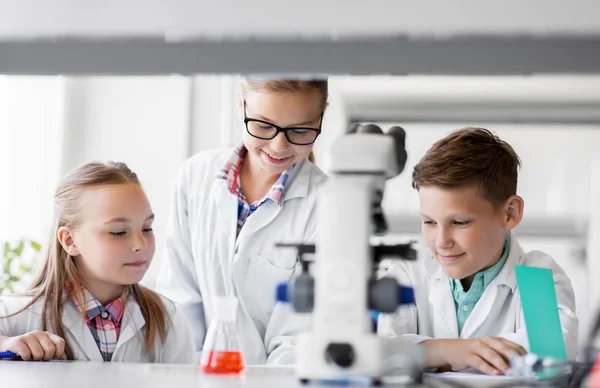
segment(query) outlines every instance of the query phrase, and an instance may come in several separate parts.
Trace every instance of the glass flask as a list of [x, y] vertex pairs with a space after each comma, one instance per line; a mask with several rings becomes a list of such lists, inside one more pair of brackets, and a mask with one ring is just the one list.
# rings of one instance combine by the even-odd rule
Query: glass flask
[[217, 297], [215, 301], [214, 311], [215, 315], [209, 327], [202, 351], [201, 362], [201, 368], [205, 373], [216, 374], [239, 374], [243, 372], [245, 368], [245, 363], [243, 354], [241, 350], [236, 321], [238, 302], [237, 298], [233, 297]]

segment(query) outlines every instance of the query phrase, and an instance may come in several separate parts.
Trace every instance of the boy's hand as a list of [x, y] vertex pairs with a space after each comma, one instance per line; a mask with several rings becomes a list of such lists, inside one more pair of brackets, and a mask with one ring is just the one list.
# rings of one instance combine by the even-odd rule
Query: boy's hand
[[47, 361], [53, 359], [59, 359], [64, 353], [65, 347], [65, 343], [64, 339], [52, 333], [39, 331], [34, 331], [23, 335], [14, 337], [0, 337], [0, 346], [3, 351], [10, 351], [19, 355], [24, 361], [33, 360], [38, 361], [43, 360]]
[[483, 373], [490, 375], [497, 375], [506, 373], [509, 368], [509, 362], [510, 358], [516, 355], [522, 355], [526, 354], [525, 349], [519, 345], [513, 342], [500, 337], [487, 337], [479, 339], [446, 339], [430, 340], [421, 342], [425, 349], [426, 359], [426, 367], [449, 367], [453, 370], [462, 370], [472, 368], [476, 369]]

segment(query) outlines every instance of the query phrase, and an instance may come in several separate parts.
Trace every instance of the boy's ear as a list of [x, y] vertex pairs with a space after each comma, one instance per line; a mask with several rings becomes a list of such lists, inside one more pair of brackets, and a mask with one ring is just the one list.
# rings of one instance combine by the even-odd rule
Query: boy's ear
[[517, 195], [513, 195], [506, 201], [505, 227], [507, 230], [511, 230], [517, 226], [521, 221], [523, 216], [524, 206], [524, 202], [523, 198]]
[[64, 226], [58, 229], [57, 237], [64, 250], [71, 256], [78, 256], [80, 253], [78, 248], [75, 243], [73, 231], [68, 227]]

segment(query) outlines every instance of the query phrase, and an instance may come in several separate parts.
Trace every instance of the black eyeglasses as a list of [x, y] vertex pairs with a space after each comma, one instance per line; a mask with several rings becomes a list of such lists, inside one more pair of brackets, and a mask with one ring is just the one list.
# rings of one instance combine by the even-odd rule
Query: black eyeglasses
[[244, 100], [244, 122], [248, 133], [253, 137], [264, 140], [269, 140], [275, 138], [280, 132], [284, 133], [286, 138], [289, 143], [297, 145], [309, 145], [315, 142], [321, 132], [321, 128], [323, 117], [323, 113], [321, 116], [318, 128], [294, 127], [282, 128], [266, 121], [256, 119], [248, 118], [246, 112], [246, 103]]

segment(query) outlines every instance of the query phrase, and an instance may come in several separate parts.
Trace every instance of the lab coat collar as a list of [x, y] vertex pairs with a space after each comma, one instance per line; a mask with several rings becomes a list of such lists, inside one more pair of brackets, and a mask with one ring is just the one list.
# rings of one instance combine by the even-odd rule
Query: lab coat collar
[[124, 314], [123, 316], [120, 333], [115, 350], [115, 354], [120, 347], [136, 335], [145, 325], [145, 321], [139, 305], [132, 296], [128, 296], [125, 306]]
[[308, 161], [301, 161], [291, 170], [287, 181], [290, 182], [284, 192], [284, 202], [296, 198], [306, 197], [310, 189], [311, 179], [311, 174], [313, 174], [313, 164]]
[[[521, 257], [524, 257], [524, 252], [512, 230], [510, 233], [510, 243], [509, 254], [505, 264], [499, 273], [489, 286], [496, 285], [507, 285], [513, 293], [517, 286], [515, 267], [517, 265], [521, 262]], [[425, 259], [425, 269], [428, 276], [433, 279], [448, 279], [442, 268], [431, 254]]]
[[[104, 361], [93, 336], [85, 321], [82, 320], [81, 314], [74, 304], [70, 300], [63, 306], [63, 324], [86, 354], [90, 361]], [[128, 296], [125, 307], [119, 338], [114, 353], [128, 341], [136, 335], [145, 325], [145, 320], [138, 304], [132, 296]]]
[[219, 220], [214, 226], [214, 230], [210, 232], [219, 236], [220, 243], [223, 250], [223, 257], [228, 258], [216, 261], [222, 268], [224, 279], [230, 279], [222, 283], [217, 282], [217, 284], [223, 284], [224, 292], [228, 295], [234, 291], [231, 268], [231, 264], [235, 249], [239, 243], [237, 238], [238, 202], [237, 196], [233, 195], [229, 192], [227, 182], [220, 178], [213, 181], [213, 186], [211, 190], [216, 211], [220, 215], [216, 218]]
[[[228, 235], [232, 233], [235, 238], [235, 232], [237, 225], [238, 198], [230, 193], [228, 187], [226, 180], [219, 178], [213, 181], [213, 186], [212, 191], [217, 208], [221, 215], [221, 219], [230, 221], [232, 222], [222, 222], [219, 226], [222, 228], [221, 233], [225, 233], [222, 235]], [[233, 243], [232, 239], [231, 243]]]
[[434, 331], [436, 333], [436, 337], [445, 338], [458, 338], [458, 327], [456, 311], [454, 302], [450, 288], [450, 283], [445, 279], [437, 279], [432, 282], [432, 286], [428, 297], [429, 303], [433, 306], [437, 306], [442, 312], [435, 324]]
[[[283, 201], [284, 203], [294, 198], [301, 198], [307, 196], [310, 188], [311, 180], [311, 176], [313, 168], [311, 163], [304, 162], [296, 165], [289, 173], [288, 182], [291, 181], [283, 194]], [[261, 216], [249, 217], [236, 240], [235, 244], [237, 248], [242, 241], [271, 223], [282, 211], [282, 206], [279, 206], [267, 200], [267, 203], [263, 204], [254, 212]], [[237, 214], [235, 218], [237, 221]]]
[[[104, 361], [93, 336], [85, 321], [83, 320], [80, 312], [71, 300], [65, 302], [63, 307], [62, 320], [65, 327], [71, 334], [77, 343], [83, 350], [86, 356], [92, 361]], [[72, 347], [76, 344], [71, 344]]]
[[514, 233], [511, 230], [510, 237], [511, 239], [510, 244], [509, 255], [503, 268], [491, 284], [504, 285], [508, 286], [513, 293], [517, 287], [517, 283], [515, 266], [520, 264], [525, 254]]
[[513, 234], [511, 232], [510, 239], [511, 237], [509, 254], [503, 267], [496, 277], [491, 282], [475, 306], [471, 314], [466, 321], [460, 336], [462, 338], [471, 338], [483, 324], [492, 311], [494, 302], [498, 300], [504, 300], [508, 297], [509, 293], [514, 293], [517, 286], [515, 266], [519, 264], [524, 253]]

